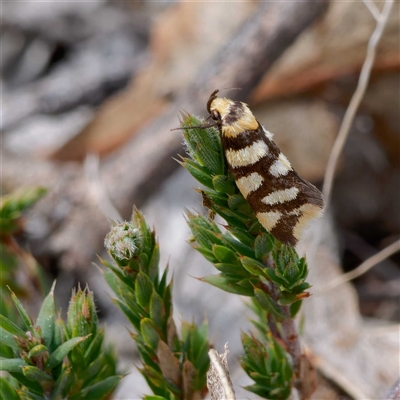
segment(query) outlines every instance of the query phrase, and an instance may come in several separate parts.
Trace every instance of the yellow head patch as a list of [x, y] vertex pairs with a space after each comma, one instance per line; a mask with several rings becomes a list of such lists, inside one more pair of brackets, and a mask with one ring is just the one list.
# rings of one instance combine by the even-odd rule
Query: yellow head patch
[[258, 123], [246, 104], [241, 102], [230, 100], [226, 98], [220, 98], [216, 97], [210, 104], [210, 111], [219, 113], [221, 120], [222, 135], [229, 137], [235, 137], [244, 131], [249, 130], [254, 130], [258, 128]]

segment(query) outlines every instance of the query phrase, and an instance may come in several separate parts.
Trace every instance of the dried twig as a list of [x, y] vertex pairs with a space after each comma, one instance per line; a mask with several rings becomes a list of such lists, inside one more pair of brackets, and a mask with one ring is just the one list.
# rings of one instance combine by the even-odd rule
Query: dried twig
[[379, 10], [373, 1], [369, 0], [363, 0], [364, 3], [371, 13], [377, 22], [379, 20], [380, 16], [380, 12]]
[[356, 278], [360, 276], [379, 263], [389, 257], [396, 252], [400, 251], [400, 239], [385, 248], [373, 256], [364, 261], [363, 263], [353, 270], [347, 273], [341, 275], [327, 284], [327, 285], [321, 288], [316, 294], [321, 293], [325, 293], [335, 288], [344, 283]]
[[235, 394], [232, 383], [230, 379], [228, 367], [227, 362], [227, 356], [229, 352], [228, 345], [226, 342], [224, 353], [220, 354], [215, 350], [211, 349], [208, 354], [210, 358], [210, 368], [207, 374], [207, 385], [209, 389], [212, 400], [236, 400]]
[[[372, 68], [375, 58], [377, 46], [381, 38], [389, 16], [394, 0], [386, 0], [383, 9], [378, 18], [376, 27], [369, 40], [367, 50], [367, 54], [364, 62], [361, 71], [357, 87], [352, 97], [349, 105], [347, 109], [336, 139], [329, 157], [325, 174], [323, 187], [322, 191], [325, 199], [325, 211], [329, 208], [333, 183], [337, 164], [352, 125], [354, 118], [367, 89]], [[322, 231], [324, 225], [324, 221], [322, 221], [315, 233], [311, 248], [309, 252], [308, 260], [314, 264], [319, 245]], [[371, 11], [372, 5], [369, 9], [373, 14], [376, 11]]]
[[328, 161], [324, 180], [323, 191], [327, 208], [329, 206], [334, 176], [338, 161], [347, 138], [355, 116], [357, 111], [366, 91], [369, 81], [370, 75], [375, 58], [377, 46], [380, 40], [387, 22], [394, 0], [386, 0], [382, 11], [379, 15], [376, 27], [370, 38], [368, 45], [366, 58], [362, 67], [357, 87], [354, 93], [347, 109], [341, 126]]
[[351, 99], [335, 142], [332, 149], [325, 172], [324, 185], [322, 189], [325, 199], [326, 207], [329, 207], [333, 181], [337, 164], [345, 143], [355, 116], [366, 91], [371, 73], [372, 67], [375, 60], [376, 49], [381, 38], [394, 2], [394, 0], [386, 0], [382, 11], [379, 15], [378, 21], [376, 27], [369, 40], [367, 50], [367, 55], [363, 64], [358, 82], [357, 88]]

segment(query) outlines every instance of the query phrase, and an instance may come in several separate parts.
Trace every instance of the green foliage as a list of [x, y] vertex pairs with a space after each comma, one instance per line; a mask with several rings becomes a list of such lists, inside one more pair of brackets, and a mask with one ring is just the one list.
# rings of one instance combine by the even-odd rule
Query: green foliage
[[46, 192], [46, 188], [26, 188], [0, 198], [0, 235], [10, 235], [16, 232], [20, 227], [20, 219], [22, 215], [22, 212], [39, 200]]
[[[21, 297], [28, 297], [32, 294], [26, 286], [26, 281], [31, 282], [40, 290], [43, 298], [50, 288], [41, 268], [31, 254], [22, 249], [14, 238], [15, 235], [22, 232], [24, 226], [23, 213], [46, 193], [46, 188], [25, 188], [1, 197], [0, 202], [0, 309], [1, 314], [6, 315], [16, 321], [20, 318], [15, 311], [6, 289], [7, 285], [12, 285], [15, 292]], [[20, 283], [20, 275], [25, 275], [24, 284]]]
[[274, 258], [276, 268], [268, 268], [267, 273], [270, 279], [275, 283], [276, 283], [281, 293], [281, 297], [279, 300], [279, 304], [284, 305], [289, 305], [309, 296], [308, 292], [304, 292], [311, 287], [305, 280], [307, 276], [308, 272], [307, 264], [305, 258], [300, 258], [293, 248], [281, 245], [283, 246], [276, 246], [273, 253], [273, 260]]
[[[184, 137], [187, 150], [197, 167], [207, 175], [224, 175], [225, 172], [224, 157], [221, 151], [219, 132], [214, 128], [202, 129], [198, 128], [184, 131]], [[181, 128], [203, 125], [204, 121], [200, 124], [198, 119], [188, 114], [182, 114]]]
[[[242, 334], [244, 354], [240, 364], [255, 383], [246, 389], [265, 398], [284, 399], [289, 397], [293, 383], [298, 376], [285, 336], [285, 322], [297, 314], [310, 286], [305, 280], [308, 272], [306, 260], [298, 256], [294, 249], [281, 244], [261, 226], [250, 206], [240, 192], [226, 166], [218, 131], [214, 128], [196, 128], [183, 131], [189, 158], [183, 157], [180, 162], [205, 189], [200, 190], [204, 206], [211, 210], [208, 217], [192, 212], [186, 214], [193, 237], [192, 246], [214, 265], [219, 274], [203, 277], [201, 280], [228, 292], [249, 297], [256, 317], [253, 322], [258, 334]], [[122, 377], [116, 374], [116, 360], [113, 350], [103, 345], [104, 330], [100, 330], [92, 292], [87, 289], [73, 292], [65, 322], [56, 314], [54, 302], [54, 285], [44, 300], [36, 321], [32, 321], [20, 299], [24, 294], [24, 288], [15, 284], [18, 268], [23, 263], [32, 279], [42, 288], [46, 286], [36, 261], [19, 247], [13, 237], [23, 228], [22, 212], [45, 194], [44, 188], [25, 190], [3, 197], [0, 204], [0, 250], [2, 254], [0, 262], [0, 370], [7, 372], [0, 379], [0, 399], [53, 400], [108, 399]], [[101, 261], [105, 266], [104, 277], [116, 295], [114, 302], [124, 313], [135, 329], [131, 334], [136, 343], [143, 363], [140, 370], [154, 394], [143, 398], [150, 400], [200, 399], [206, 397], [206, 374], [209, 367], [208, 350], [208, 328], [206, 324], [200, 326], [183, 321], [179, 335], [173, 318], [172, 295], [172, 281], [167, 280], [168, 267], [161, 273], [159, 269], [160, 252], [154, 231], [150, 229], [141, 213], [135, 209], [131, 221], [115, 224], [105, 239], [105, 245], [112, 258], [113, 262]], [[205, 122], [183, 113], [182, 127], [200, 126]], [[211, 218], [217, 214], [227, 222], [221, 228]], [[15, 292], [5, 296], [5, 287], [12, 284]]]
[[105, 240], [105, 245], [114, 262], [101, 261], [106, 267], [104, 277], [118, 298], [113, 300], [121, 309], [135, 328], [131, 335], [136, 343], [144, 365], [139, 369], [155, 395], [144, 397], [150, 399], [185, 399], [204, 398], [206, 391], [206, 374], [209, 365], [208, 354], [209, 347], [207, 325], [198, 326], [186, 322], [182, 322], [182, 331], [179, 339], [172, 315], [172, 282], [167, 280], [168, 267], [160, 274], [158, 265], [159, 261], [159, 246], [155, 239], [155, 232], [150, 229], [141, 213], [135, 209], [131, 222], [115, 223]]
[[35, 324], [31, 319], [24, 307], [15, 294], [11, 292], [12, 300], [20, 316], [21, 328], [1, 313], [0, 318], [0, 341], [4, 350], [1, 355], [0, 369], [8, 373], [10, 378], [1, 378], [2, 393], [8, 393], [6, 399], [24, 399], [28, 400], [51, 399], [57, 400], [67, 398], [73, 400], [85, 399], [90, 398], [91, 393], [96, 393], [95, 399], [107, 399], [109, 394], [113, 390], [120, 380], [121, 376], [116, 375], [116, 360], [111, 350], [103, 347], [104, 332], [98, 329], [98, 322], [92, 292], [79, 290], [72, 296], [69, 307], [67, 324], [56, 318], [54, 299], [54, 285], [43, 302]]
[[242, 334], [242, 340], [246, 355], [242, 358], [242, 367], [256, 383], [246, 389], [266, 398], [286, 399], [290, 394], [292, 383], [298, 371], [293, 371], [291, 366], [292, 360], [286, 350], [288, 343], [284, 341], [285, 335], [282, 331], [282, 322], [289, 318], [293, 318], [299, 310], [302, 299], [310, 295], [305, 291], [311, 286], [305, 281], [308, 272], [306, 260], [298, 256], [294, 249], [283, 245], [261, 226], [250, 206], [237, 188], [233, 177], [229, 172], [225, 162], [218, 132], [215, 128], [205, 128], [185, 129], [195, 126], [203, 126], [206, 122], [184, 113], [181, 123], [184, 133], [184, 139], [190, 158], [182, 157], [181, 165], [200, 183], [207, 188], [200, 190], [204, 206], [211, 210], [210, 215], [218, 214], [227, 222], [222, 231], [212, 219], [192, 212], [187, 212], [187, 220], [193, 236], [192, 246], [214, 265], [220, 274], [199, 278], [203, 281], [231, 293], [251, 297], [255, 305], [259, 320], [255, 324], [262, 339], [258, 339], [253, 335]]
[[[44, 280], [37, 267], [37, 264], [30, 255], [22, 250], [12, 236], [22, 230], [23, 224], [22, 213], [44, 195], [46, 191], [44, 188], [24, 188], [0, 198], [0, 307], [0, 319], [6, 317], [18, 326], [22, 326], [21, 316], [17, 311], [6, 287], [12, 285], [14, 290], [22, 296], [28, 295], [24, 285], [19, 284], [19, 277], [25, 273], [43, 289], [46, 285]], [[13, 349], [9, 346], [0, 346], [0, 357], [11, 357]], [[21, 271], [21, 264], [28, 266], [24, 271]], [[7, 336], [4, 332], [0, 328], [0, 332]], [[11, 344], [15, 345], [15, 341], [11, 340]], [[8, 387], [6, 382], [4, 387]]]
[[290, 357], [279, 343], [270, 333], [264, 335], [263, 340], [259, 340], [253, 335], [249, 335], [242, 333], [242, 341], [245, 354], [241, 362], [242, 367], [245, 371], [256, 383], [246, 387], [246, 389], [264, 398], [283, 400], [289, 397], [291, 390], [292, 370]]
[[[228, 171], [224, 158], [218, 132], [215, 128], [204, 129], [198, 128], [184, 130], [184, 139], [191, 159], [183, 157], [181, 163], [196, 180], [208, 187], [201, 191], [203, 198], [203, 205], [209, 208], [212, 212], [221, 216], [228, 223], [225, 227], [227, 231], [223, 233], [212, 220], [206, 217], [188, 212], [188, 222], [195, 240], [193, 247], [204, 255], [221, 273], [217, 277], [229, 279], [214, 279], [207, 277], [202, 279], [225, 290], [239, 294], [253, 296], [253, 291], [247, 291], [243, 292], [242, 287], [249, 288], [263, 288], [265, 279], [276, 283], [281, 296], [280, 304], [291, 304], [309, 295], [304, 291], [311, 286], [304, 281], [307, 275], [307, 266], [304, 258], [300, 259], [294, 249], [283, 245], [275, 240], [261, 225], [247, 202], [239, 191], [232, 176]], [[213, 250], [213, 245], [217, 245], [236, 254], [237, 264], [224, 263], [216, 257]], [[184, 115], [181, 124], [182, 128], [204, 125], [204, 121], [197, 119], [190, 115]], [[210, 155], [205, 157], [205, 149], [210, 149]]]

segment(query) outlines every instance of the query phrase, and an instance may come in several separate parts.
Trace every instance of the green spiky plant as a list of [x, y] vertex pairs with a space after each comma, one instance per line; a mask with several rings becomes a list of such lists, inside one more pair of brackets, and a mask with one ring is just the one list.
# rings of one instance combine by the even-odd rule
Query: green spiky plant
[[[215, 266], [220, 273], [200, 279], [230, 293], [250, 297], [255, 317], [253, 322], [258, 333], [242, 334], [244, 353], [241, 362], [242, 367], [255, 382], [246, 389], [264, 398], [285, 399], [289, 397], [293, 386], [301, 390], [300, 371], [301, 355], [298, 337], [293, 320], [300, 308], [302, 299], [308, 297], [307, 266], [305, 259], [298, 256], [295, 250], [278, 242], [261, 226], [250, 207], [237, 188], [225, 164], [218, 131], [212, 128], [204, 129], [187, 129], [183, 135], [190, 158], [182, 158], [181, 164], [206, 188], [200, 190], [204, 205], [210, 209], [209, 216], [188, 212], [187, 217], [193, 236], [192, 246]], [[125, 314], [135, 329], [131, 334], [137, 345], [143, 364], [141, 371], [154, 394], [144, 398], [148, 400], [199, 399], [206, 397], [206, 374], [209, 364], [207, 353], [209, 348], [207, 325], [197, 326], [184, 321], [179, 335], [172, 316], [172, 282], [167, 279], [168, 268], [161, 274], [159, 270], [159, 246], [155, 239], [155, 232], [149, 228], [140, 212], [135, 209], [131, 221], [114, 225], [104, 241], [113, 262], [101, 261], [106, 266], [104, 277], [116, 295], [114, 301]], [[16, 295], [12, 293], [11, 297], [18, 314], [3, 306], [0, 318], [1, 369], [9, 373], [8, 377], [0, 377], [2, 399], [107, 399], [121, 378], [115, 371], [116, 360], [111, 351], [102, 345], [104, 332], [99, 328], [92, 294], [87, 290], [73, 293], [66, 323], [55, 317], [53, 288], [43, 302], [37, 321], [33, 323]], [[19, 225], [22, 210], [39, 198], [42, 192], [5, 199], [0, 210], [2, 226], [2, 244], [9, 250], [8, 265], [14, 264], [16, 255], [12, 253], [12, 235]], [[182, 128], [201, 125], [205, 122], [188, 115], [183, 115]], [[227, 222], [221, 228], [213, 219], [216, 213]]]
[[107, 399], [122, 377], [116, 374], [116, 358], [111, 348], [103, 347], [104, 331], [99, 328], [92, 292], [79, 290], [73, 294], [69, 305], [67, 323], [63, 322], [61, 318], [56, 316], [54, 300], [54, 285], [43, 302], [35, 324], [31, 319], [22, 304], [12, 291], [11, 296], [22, 321], [22, 329], [1, 313], [0, 318], [0, 341], [2, 345], [0, 364], [0, 370], [7, 372], [13, 378], [5, 377], [0, 378], [2, 398], [7, 399], [42, 400], [49, 399], [53, 400], [67, 398], [72, 400], [95, 399]]
[[161, 274], [159, 270], [159, 246], [155, 239], [155, 232], [149, 228], [143, 216], [138, 210], [134, 210], [132, 220], [114, 225], [105, 240], [105, 245], [113, 259], [112, 263], [101, 260], [106, 267], [104, 277], [116, 295], [114, 301], [121, 309], [135, 329], [131, 334], [138, 348], [143, 365], [140, 371], [146, 380], [154, 395], [143, 397], [147, 400], [181, 400], [202, 399], [207, 394], [206, 375], [209, 365], [208, 352], [209, 348], [207, 324], [199, 326], [183, 321], [180, 334], [178, 335], [172, 313], [172, 281], [167, 281], [168, 267]]
[[[0, 313], [18, 323], [22, 322], [19, 315], [16, 311], [8, 291], [7, 286], [12, 286], [13, 290], [19, 297], [30, 301], [32, 298], [32, 292], [38, 288], [42, 298], [49, 291], [50, 287], [39, 265], [30, 253], [21, 248], [15, 238], [16, 235], [24, 230], [24, 222], [23, 213], [45, 195], [47, 189], [39, 187], [40, 188], [29, 188], [21, 189], [7, 195], [0, 197]], [[19, 278], [22, 274], [25, 278], [21, 283]], [[28, 285], [32, 284], [33, 288]]]
[[[111, 350], [103, 346], [104, 331], [99, 329], [92, 293], [87, 290], [73, 293], [65, 322], [55, 314], [54, 286], [43, 302], [36, 322], [32, 321], [22, 304], [14, 293], [2, 293], [2, 306], [0, 318], [0, 370], [9, 373], [0, 378], [0, 399], [24, 399], [28, 400], [55, 399], [107, 399], [122, 377], [116, 374], [116, 358]], [[155, 239], [155, 232], [150, 230], [141, 214], [135, 210], [131, 222], [115, 225], [106, 239], [106, 245], [113, 259], [113, 264], [103, 261], [107, 268], [103, 275], [118, 297], [114, 301], [125, 313], [136, 330], [131, 335], [136, 342], [143, 361], [142, 373], [155, 395], [144, 397], [149, 400], [174, 399], [199, 399], [207, 396], [206, 375], [209, 365], [208, 354], [209, 346], [207, 324], [197, 326], [193, 323], [183, 322], [179, 336], [172, 315], [172, 282], [167, 279], [168, 268], [160, 276], [159, 267], [159, 246]], [[2, 258], [4, 268], [8, 274], [3, 281], [2, 288], [8, 285], [15, 286], [14, 278], [21, 255], [33, 262], [33, 257], [18, 247], [13, 235], [23, 227], [22, 212], [42, 196], [44, 190], [21, 190], [4, 198], [0, 212], [2, 219], [2, 241], [7, 251], [7, 257]], [[16, 285], [23, 297], [23, 289]], [[38, 276], [32, 273], [32, 279], [36, 280]]]
[[[203, 200], [203, 205], [211, 211], [208, 216], [187, 212], [188, 223], [193, 235], [193, 247], [215, 266], [219, 274], [204, 277], [200, 279], [227, 292], [250, 297], [256, 317], [253, 322], [258, 332], [258, 337], [254, 334], [242, 334], [242, 341], [245, 353], [241, 361], [241, 365], [248, 375], [254, 380], [254, 384], [245, 389], [265, 398], [284, 399], [289, 398], [293, 385], [301, 391], [300, 366], [302, 357], [298, 337], [293, 319], [299, 311], [302, 300], [310, 295], [306, 291], [310, 286], [305, 280], [308, 272], [306, 260], [299, 257], [294, 249], [280, 243], [262, 227], [248, 203], [239, 191], [232, 176], [229, 172], [224, 157], [218, 130], [214, 128], [192, 128], [204, 126], [205, 122], [188, 114], [183, 114], [181, 124], [184, 134], [184, 140], [189, 157], [182, 157], [180, 163], [204, 188], [199, 190]], [[227, 222], [221, 228], [212, 220], [216, 213]]]
[[47, 193], [45, 188], [40, 187], [38, 188], [29, 188], [21, 189], [0, 198], [0, 297], [6, 304], [10, 303], [5, 299], [9, 296], [4, 296], [6, 286], [13, 282], [13, 289], [20, 296], [28, 298], [29, 294], [24, 286], [20, 284], [17, 278], [19, 268], [23, 268], [25, 274], [28, 278], [28, 282], [34, 282], [44, 297], [50, 287], [45, 277], [41, 268], [31, 254], [20, 247], [15, 239], [15, 235], [24, 230], [24, 222], [23, 213]]
[[54, 284], [42, 303], [36, 322], [33, 322], [25, 308], [14, 292], [6, 287], [12, 287], [23, 298], [27, 297], [25, 291], [16, 278], [20, 273], [19, 264], [25, 264], [22, 272], [40, 285], [43, 291], [47, 284], [39, 266], [30, 254], [19, 247], [13, 235], [23, 228], [22, 212], [46, 192], [42, 189], [25, 189], [3, 197], [0, 204], [1, 242], [1, 273], [0, 346], [0, 370], [6, 372], [0, 378], [0, 400], [55, 400], [68, 398], [72, 400], [87, 399], [108, 399], [110, 395], [122, 377], [116, 374], [116, 358], [112, 349], [103, 345], [104, 331], [99, 329], [93, 294], [87, 289], [73, 292], [68, 311], [66, 324], [56, 313], [54, 299]]

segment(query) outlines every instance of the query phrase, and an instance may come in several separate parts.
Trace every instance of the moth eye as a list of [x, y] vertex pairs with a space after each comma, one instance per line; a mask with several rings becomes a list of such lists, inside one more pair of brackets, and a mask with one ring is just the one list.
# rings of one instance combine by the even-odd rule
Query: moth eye
[[221, 118], [219, 112], [215, 110], [212, 110], [211, 112], [211, 116], [214, 120], [219, 121]]

